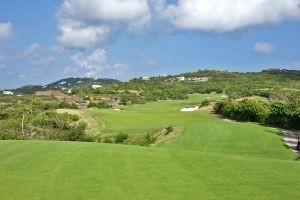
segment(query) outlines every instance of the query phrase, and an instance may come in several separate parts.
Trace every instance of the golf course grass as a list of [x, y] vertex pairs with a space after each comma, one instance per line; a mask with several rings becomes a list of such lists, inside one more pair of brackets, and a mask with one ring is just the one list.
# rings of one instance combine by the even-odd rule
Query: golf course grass
[[124, 133], [132, 135], [150, 132], [168, 125], [184, 127], [183, 135], [157, 147], [145, 147], [125, 145], [71, 142], [29, 141], [0, 141], [0, 199], [231, 199], [297, 199], [300, 195], [300, 162], [294, 160], [298, 156], [286, 148], [282, 140], [282, 135], [274, 129], [254, 124], [225, 121], [204, 111], [185, 113], [179, 111], [182, 107], [198, 104], [209, 96], [212, 99], [222, 99], [217, 95], [191, 95], [189, 100], [183, 101], [166, 101], [130, 106], [121, 111], [91, 109], [86, 111], [89, 116], [98, 121], [104, 133]]

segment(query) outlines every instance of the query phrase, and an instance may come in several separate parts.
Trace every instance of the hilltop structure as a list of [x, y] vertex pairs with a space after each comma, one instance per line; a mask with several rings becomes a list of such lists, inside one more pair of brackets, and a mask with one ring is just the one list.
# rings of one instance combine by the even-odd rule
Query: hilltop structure
[[15, 94], [11, 91], [3, 91], [3, 93], [1, 94], [6, 95], [11, 95]]

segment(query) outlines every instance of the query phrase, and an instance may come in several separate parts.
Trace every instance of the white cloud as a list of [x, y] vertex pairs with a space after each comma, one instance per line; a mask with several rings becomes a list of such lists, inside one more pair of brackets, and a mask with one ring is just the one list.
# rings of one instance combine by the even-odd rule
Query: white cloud
[[13, 27], [11, 23], [9, 22], [5, 23], [0, 23], [0, 40], [5, 40], [10, 39], [13, 35]]
[[165, 12], [165, 17], [171, 20], [171, 23], [177, 28], [181, 30], [191, 30], [208, 31], [225, 32], [256, 25], [273, 24], [288, 19], [300, 18], [300, 8], [299, 10], [300, 0], [225, 0], [179, 0], [177, 5], [169, 5]]
[[[150, 8], [147, 0], [90, 0], [87, 4], [86, 0], [65, 0], [57, 12], [59, 27], [61, 34], [58, 39], [62, 44], [68, 47], [83, 48], [94, 46], [100, 43], [107, 41], [117, 25], [122, 22], [128, 24], [128, 28], [131, 32], [145, 27], [151, 18]], [[158, 0], [150, 0], [153, 1], [160, 1]]]
[[2, 51], [1, 49], [0, 51], [0, 69], [2, 69], [6, 67], [6, 64], [4, 62], [6, 59], [6, 57]]
[[58, 26], [61, 33], [57, 40], [66, 47], [77, 48], [86, 48], [95, 46], [106, 42], [119, 31], [127, 31], [135, 33], [142, 33], [151, 28], [151, 23], [163, 22], [167, 30], [171, 26], [182, 31], [197, 31], [220, 32], [227, 32], [253, 26], [269, 24], [275, 24], [285, 20], [300, 19], [300, 0], [200, 0], [178, 0], [177, 3], [169, 4], [164, 0], [90, 0], [87, 4], [87, 0], [64, 0], [57, 13]]
[[35, 58], [32, 62], [34, 65], [45, 66], [50, 66], [54, 64], [55, 60], [55, 58], [51, 56], [47, 56], [49, 57], [39, 57]]
[[56, 59], [52, 56], [47, 54], [49, 53], [38, 43], [34, 43], [27, 48], [21, 53], [17, 56], [18, 59], [27, 60], [29, 60], [33, 65], [42, 66], [50, 66], [54, 64], [55, 60]]
[[130, 22], [138, 19], [148, 13], [148, 7], [147, 0], [109, 0], [111, 1], [103, 0], [89, 0], [89, 3], [85, 0], [65, 0], [60, 9], [59, 13], [61, 16], [65, 16], [69, 17], [76, 18], [83, 21], [95, 21], [108, 22], [125, 21]]
[[109, 72], [114, 73], [112, 72], [120, 73], [129, 68], [126, 64], [119, 63], [112, 66], [108, 63], [107, 58], [107, 52], [103, 49], [95, 49], [91, 54], [77, 53], [73, 55], [70, 57], [72, 62], [75, 66], [74, 68], [69, 67], [65, 69], [65, 74], [68, 74], [73, 72], [74, 71], [79, 71], [89, 77], [94, 77], [99, 76], [105, 73]]
[[255, 52], [263, 54], [268, 54], [272, 53], [275, 49], [275, 48], [272, 44], [265, 42], [258, 42], [254, 45], [253, 49]]
[[66, 49], [62, 46], [60, 45], [57, 45], [53, 46], [50, 50], [52, 53], [56, 53], [57, 54], [61, 53]]
[[60, 41], [62, 45], [69, 47], [76, 48], [81, 48], [90, 47], [101, 43], [104, 42], [108, 39], [110, 32], [110, 27], [103, 25], [99, 26], [87, 25], [76, 23], [64, 23], [60, 28], [61, 32], [61, 36], [59, 36], [58, 40]]
[[118, 73], [116, 74], [120, 74], [129, 69], [129, 66], [125, 64], [119, 63], [117, 65], [116, 63], [113, 67], [113, 69]]
[[23, 52], [19, 57], [21, 58], [25, 58], [33, 56], [37, 55], [35, 54], [39, 52], [41, 48], [40, 44], [36, 43], [35, 43], [33, 44], [23, 51]]

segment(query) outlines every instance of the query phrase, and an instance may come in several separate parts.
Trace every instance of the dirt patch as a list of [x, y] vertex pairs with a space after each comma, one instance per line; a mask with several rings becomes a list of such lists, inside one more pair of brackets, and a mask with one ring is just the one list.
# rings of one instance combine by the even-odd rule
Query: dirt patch
[[79, 103], [81, 102], [81, 98], [76, 96], [69, 96], [60, 92], [52, 90], [47, 90], [49, 91], [40, 91], [35, 93], [34, 95], [37, 96], [50, 96], [55, 98], [59, 100], [60, 101], [66, 101], [72, 103]]

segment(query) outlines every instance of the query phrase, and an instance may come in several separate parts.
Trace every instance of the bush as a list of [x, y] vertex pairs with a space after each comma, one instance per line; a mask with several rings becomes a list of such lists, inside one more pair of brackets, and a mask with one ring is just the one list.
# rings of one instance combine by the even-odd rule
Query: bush
[[174, 128], [170, 126], [169, 125], [166, 129], [166, 135], [167, 135], [172, 132], [173, 132]]
[[81, 141], [81, 139], [83, 139], [85, 134], [85, 130], [87, 126], [88, 125], [84, 122], [80, 122], [79, 124], [75, 125], [72, 126], [69, 131], [68, 131], [66, 136], [67, 136], [66, 140], [69, 141]]
[[239, 102], [230, 101], [218, 103], [215, 105], [214, 110], [216, 113], [224, 115], [226, 117], [231, 118], [236, 120], [245, 121], [259, 122], [264, 123], [270, 112], [270, 110], [269, 105], [263, 102], [256, 101], [252, 101], [246, 99]]
[[91, 102], [88, 107], [90, 108], [94, 107], [95, 108], [112, 108], [112, 106], [102, 102], [99, 103]]
[[65, 102], [60, 102], [58, 106], [58, 108], [74, 109], [78, 109], [78, 106], [75, 104], [74, 103], [72, 104]]
[[128, 135], [127, 134], [119, 133], [119, 134], [115, 136], [115, 143], [121, 143], [125, 141], [128, 137]]
[[284, 128], [296, 129], [300, 129], [300, 109], [299, 105], [285, 102], [274, 102], [270, 104], [264, 102], [247, 100], [243, 100], [239, 102], [235, 101], [228, 101], [216, 103], [214, 107], [215, 112], [229, 118], [242, 121], [248, 121], [264, 123], [271, 125], [273, 125]]
[[210, 103], [208, 100], [204, 100], [201, 104], [202, 107], [208, 106]]
[[103, 143], [113, 143], [113, 140], [109, 138], [105, 138], [103, 141]]

